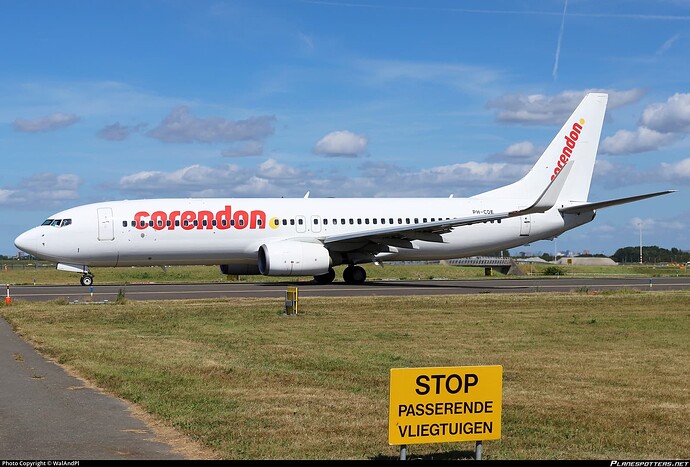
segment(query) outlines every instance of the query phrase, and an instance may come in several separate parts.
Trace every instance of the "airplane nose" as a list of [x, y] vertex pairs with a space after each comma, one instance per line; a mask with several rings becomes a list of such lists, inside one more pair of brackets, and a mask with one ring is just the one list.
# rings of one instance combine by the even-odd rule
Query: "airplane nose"
[[38, 239], [35, 231], [33, 229], [23, 233], [16, 238], [14, 242], [15, 246], [20, 250], [32, 255], [35, 255], [37, 251]]

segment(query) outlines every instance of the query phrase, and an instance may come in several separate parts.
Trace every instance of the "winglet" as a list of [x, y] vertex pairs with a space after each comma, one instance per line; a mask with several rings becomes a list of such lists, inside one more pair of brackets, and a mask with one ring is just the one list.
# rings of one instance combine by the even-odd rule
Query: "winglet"
[[566, 164], [563, 168], [549, 184], [532, 206], [522, 210], [514, 211], [510, 213], [511, 216], [545, 212], [552, 208], [556, 203], [569, 174], [576, 162], [575, 160], [571, 160], [569, 164]]

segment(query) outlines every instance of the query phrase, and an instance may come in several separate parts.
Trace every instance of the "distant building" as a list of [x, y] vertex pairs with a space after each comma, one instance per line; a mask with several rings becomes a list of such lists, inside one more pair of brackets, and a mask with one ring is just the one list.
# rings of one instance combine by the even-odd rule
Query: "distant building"
[[554, 264], [565, 265], [572, 265], [595, 266], [614, 266], [618, 264], [610, 258], [606, 257], [562, 257], [557, 260]]

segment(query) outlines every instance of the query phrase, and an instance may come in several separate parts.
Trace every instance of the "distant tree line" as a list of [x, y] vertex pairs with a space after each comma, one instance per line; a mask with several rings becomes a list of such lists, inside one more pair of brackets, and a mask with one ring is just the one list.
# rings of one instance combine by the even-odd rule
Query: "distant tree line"
[[[643, 263], [685, 263], [690, 262], [690, 251], [684, 251], [677, 248], [666, 249], [658, 246], [642, 246]], [[613, 255], [609, 256], [602, 254], [582, 254], [577, 256], [582, 257], [599, 257], [604, 258], [609, 257], [613, 260], [619, 263], [639, 263], [640, 258], [640, 250], [639, 246], [629, 246], [627, 247], [619, 248]], [[554, 256], [548, 253], [544, 253], [538, 257], [546, 261], [554, 261]], [[509, 257], [511, 256], [508, 250], [501, 252], [496, 252], [487, 256], [500, 256]]]
[[[683, 251], [677, 248], [666, 249], [656, 246], [642, 246], [642, 258], [644, 263], [685, 263], [690, 261], [690, 251]], [[640, 259], [640, 246], [630, 246], [628, 247], [620, 248], [610, 257], [615, 261], [619, 263], [639, 263]]]

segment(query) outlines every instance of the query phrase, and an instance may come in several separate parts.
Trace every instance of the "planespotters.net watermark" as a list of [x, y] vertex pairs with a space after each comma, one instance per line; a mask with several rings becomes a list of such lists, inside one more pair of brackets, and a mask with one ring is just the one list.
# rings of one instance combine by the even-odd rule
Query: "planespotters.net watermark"
[[610, 467], [675, 467], [687, 467], [690, 463], [690, 461], [622, 461], [612, 460], [610, 463]]

